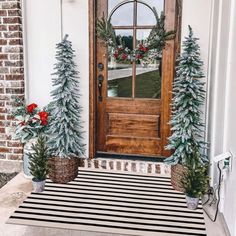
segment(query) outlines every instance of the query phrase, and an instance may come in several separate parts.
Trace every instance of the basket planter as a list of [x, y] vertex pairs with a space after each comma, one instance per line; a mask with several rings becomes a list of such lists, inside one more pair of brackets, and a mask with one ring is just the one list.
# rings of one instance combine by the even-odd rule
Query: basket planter
[[191, 197], [190, 197], [186, 195], [186, 201], [188, 209], [194, 210], [197, 209], [199, 200], [199, 198]]
[[185, 192], [185, 191], [182, 184], [182, 179], [184, 175], [187, 171], [188, 170], [187, 167], [184, 166], [180, 164], [175, 165], [171, 166], [171, 183], [174, 189], [181, 192]]
[[36, 180], [33, 178], [32, 180], [34, 192], [43, 192], [45, 188], [45, 180], [41, 181]]
[[53, 157], [49, 159], [48, 163], [50, 168], [49, 177], [53, 182], [58, 183], [67, 183], [73, 180], [77, 177], [78, 173], [78, 169], [79, 163], [78, 158], [74, 157], [67, 158]]

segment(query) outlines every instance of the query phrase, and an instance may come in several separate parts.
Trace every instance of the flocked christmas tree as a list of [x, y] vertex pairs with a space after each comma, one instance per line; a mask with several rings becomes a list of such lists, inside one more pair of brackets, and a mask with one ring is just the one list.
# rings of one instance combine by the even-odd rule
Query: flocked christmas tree
[[76, 69], [76, 65], [74, 61], [74, 51], [72, 48], [72, 43], [67, 39], [69, 35], [65, 35], [65, 36], [61, 43], [57, 44], [56, 49], [57, 49], [56, 56], [57, 61], [54, 68], [55, 72], [52, 74], [56, 77], [52, 78], [54, 89], [51, 94], [53, 98], [53, 100], [49, 107], [50, 117], [49, 128], [47, 133], [49, 134], [49, 139], [48, 144], [51, 155], [63, 158], [67, 157], [78, 156], [83, 155], [85, 150], [83, 142], [83, 129], [81, 119], [81, 113], [82, 109], [80, 105], [78, 100], [80, 97], [79, 91], [78, 72]]
[[183, 51], [179, 59], [179, 63], [177, 67], [176, 76], [173, 86], [172, 115], [170, 123], [172, 127], [172, 134], [169, 138], [169, 143], [166, 148], [168, 150], [174, 150], [173, 154], [165, 160], [168, 163], [173, 165], [178, 163], [193, 166], [196, 162], [207, 162], [207, 158], [204, 153], [205, 153], [206, 144], [204, 141], [203, 136], [204, 124], [201, 117], [202, 115], [201, 107], [204, 103], [205, 97], [205, 92], [204, 87], [205, 83], [200, 79], [204, 77], [202, 69], [203, 63], [200, 57], [200, 48], [197, 42], [198, 39], [193, 36], [192, 28], [189, 25], [189, 34], [183, 43]]
[[30, 172], [34, 179], [34, 181], [41, 181], [45, 180], [49, 171], [48, 163], [48, 159], [49, 155], [48, 148], [46, 145], [46, 141], [44, 137], [41, 134], [38, 138], [36, 143], [32, 145], [32, 152], [28, 152], [30, 167], [29, 166]]

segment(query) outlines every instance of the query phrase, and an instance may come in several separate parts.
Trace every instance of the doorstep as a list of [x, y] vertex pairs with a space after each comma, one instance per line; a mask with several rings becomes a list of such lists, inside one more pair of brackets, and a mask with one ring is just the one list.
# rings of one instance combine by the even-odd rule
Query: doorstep
[[101, 157], [97, 157], [93, 159], [80, 159], [80, 169], [88, 169], [98, 171], [112, 172], [119, 173], [144, 175], [151, 176], [155, 176], [170, 177], [171, 171], [171, 167], [163, 162], [161, 162], [140, 160], [130, 159], [107, 158], [105, 158]]

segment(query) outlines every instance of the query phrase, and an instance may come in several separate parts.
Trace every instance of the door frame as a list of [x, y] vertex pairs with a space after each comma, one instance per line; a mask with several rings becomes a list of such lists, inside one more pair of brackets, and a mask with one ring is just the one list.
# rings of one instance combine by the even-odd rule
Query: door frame
[[[96, 153], [96, 138], [97, 134], [96, 125], [97, 114], [96, 111], [96, 83], [97, 85], [96, 76], [96, 67], [97, 63], [96, 58], [96, 38], [95, 34], [96, 26], [96, 10], [97, 0], [89, 0], [89, 158], [91, 159], [95, 157]], [[166, 0], [167, 7], [170, 7], [174, 9], [176, 13], [175, 18], [170, 21], [171, 23], [166, 26], [172, 29], [174, 24], [176, 32], [176, 37], [174, 43], [175, 50], [174, 54], [164, 58], [163, 63], [162, 73], [167, 73], [167, 71], [172, 71], [168, 73], [169, 81], [164, 85], [162, 82], [162, 86], [165, 86], [166, 93], [166, 94], [163, 98], [163, 105], [164, 114], [162, 117], [162, 124], [164, 123], [163, 120], [170, 120], [171, 111], [170, 102], [171, 104], [172, 95], [170, 91], [172, 91], [172, 84], [174, 77], [174, 67], [176, 58], [180, 51], [181, 33], [181, 20], [182, 0], [175, 0], [175, 7], [170, 4], [173, 0]], [[163, 141], [162, 145], [165, 146], [167, 143], [167, 137], [171, 135], [170, 126], [167, 122], [163, 128]], [[171, 151], [163, 150], [163, 156], [169, 156], [171, 153]], [[166, 61], [168, 61], [168, 64], [171, 65], [171, 69], [164, 66]]]

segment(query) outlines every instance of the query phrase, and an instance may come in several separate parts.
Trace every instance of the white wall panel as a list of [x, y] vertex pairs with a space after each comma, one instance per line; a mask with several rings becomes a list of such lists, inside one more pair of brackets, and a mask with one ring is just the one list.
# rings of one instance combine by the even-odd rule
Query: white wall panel
[[60, 0], [25, 0], [24, 3], [25, 20], [24, 18], [25, 26], [24, 30], [25, 34], [26, 70], [27, 87], [28, 87], [27, 97], [29, 102], [34, 102], [42, 106], [46, 105], [51, 101], [50, 92], [52, 90], [51, 75], [53, 72], [53, 66], [55, 62], [56, 45], [61, 39], [61, 28], [64, 34], [69, 34], [69, 40], [72, 41], [73, 47], [76, 52], [76, 57], [75, 59], [80, 72], [81, 104], [83, 107], [82, 117], [84, 121], [85, 141], [87, 145], [88, 143], [89, 91], [89, 67], [88, 28], [88, 0], [62, 0], [62, 13], [61, 10]]
[[[236, 82], [235, 78], [236, 74], [236, 58], [235, 54], [236, 50], [235, 44], [236, 36], [236, 27], [235, 14], [236, 10], [234, 1], [215, 0], [214, 4], [213, 31], [212, 40], [210, 44], [211, 48], [211, 59], [209, 67], [211, 74], [211, 82], [210, 97], [211, 97], [209, 113], [210, 131], [209, 135], [211, 144], [211, 158], [223, 152], [230, 151], [235, 155], [236, 153], [236, 140], [234, 137], [236, 130], [236, 110], [235, 106], [236, 96], [235, 94]], [[227, 179], [222, 183], [221, 190], [221, 205], [220, 209], [222, 212], [231, 235], [236, 236], [236, 191], [235, 186], [236, 172], [235, 168], [236, 164], [236, 159], [233, 155], [233, 168]], [[218, 181], [218, 170], [214, 165], [212, 176], [213, 182], [213, 187]]]
[[207, 77], [208, 60], [209, 48], [209, 41], [211, 25], [211, 12], [212, 0], [183, 0], [182, 19], [182, 42], [184, 39], [184, 37], [188, 35], [188, 24], [192, 27], [194, 34], [195, 37], [199, 38], [198, 42], [200, 46], [201, 50], [201, 57], [204, 62], [205, 69], [205, 73]]
[[[212, 90], [210, 91], [212, 94], [212, 99], [210, 105], [211, 121], [210, 119], [211, 127], [211, 140], [210, 138], [211, 146], [211, 158], [216, 155], [221, 154], [224, 150], [224, 141], [225, 119], [225, 107], [226, 87], [227, 65], [229, 41], [230, 15], [230, 1], [221, 1], [217, 1], [219, 6], [218, 10], [214, 14], [216, 15], [214, 23], [216, 25], [215, 32], [213, 32], [212, 45], [212, 58], [211, 69], [212, 73], [211, 82]], [[213, 173], [216, 182], [217, 173]]]
[[26, 73], [26, 77], [28, 85], [28, 92], [27, 96], [29, 102], [33, 102], [37, 103], [42, 106], [47, 104], [50, 100], [51, 82], [51, 74], [53, 71], [53, 65], [55, 62], [54, 55], [55, 57], [55, 44], [59, 42], [60, 38], [60, 0], [25, 0], [24, 5], [25, 19], [24, 19], [25, 47], [26, 58], [27, 64], [25, 65]]
[[[185, 37], [188, 36], [189, 31], [188, 28], [189, 24], [192, 28], [195, 37], [199, 38], [198, 43], [200, 47], [201, 59], [203, 60], [204, 64], [203, 68], [205, 76], [204, 80], [206, 83], [206, 90], [209, 90], [208, 87], [209, 86], [208, 81], [210, 77], [210, 74], [208, 70], [209, 57], [210, 45], [209, 46], [211, 35], [212, 25], [212, 0], [183, 0], [182, 19], [182, 29], [181, 27], [182, 34], [182, 41], [185, 40]], [[208, 96], [206, 96], [205, 106], [201, 108], [204, 112], [203, 120], [208, 120], [204, 118], [207, 114], [208, 104]], [[207, 136], [207, 131], [205, 135]]]
[[[63, 12], [62, 10], [63, 18], [63, 26], [62, 28], [63, 34], [69, 34], [69, 40], [72, 41], [73, 47], [76, 52], [76, 64], [78, 65], [78, 69], [80, 73], [80, 86], [81, 100], [81, 104], [83, 108], [83, 112], [82, 116], [84, 123], [85, 131], [85, 136], [86, 144], [88, 144], [89, 118], [89, 35], [88, 28], [89, 30], [88, 20], [89, 22], [88, 13], [88, 0], [63, 0]], [[87, 149], [88, 152], [88, 146]]]
[[[232, 171], [229, 175], [229, 177], [225, 184], [224, 193], [225, 198], [224, 202], [223, 211], [229, 229], [232, 236], [236, 236], [236, 190], [235, 186], [236, 174], [236, 140], [235, 136], [236, 132], [236, 95], [235, 91], [236, 87], [236, 53], [235, 55], [236, 49], [236, 14], [236, 6], [235, 2], [231, 2], [232, 4], [230, 8], [229, 15], [231, 16], [230, 21], [229, 44], [230, 42], [229, 49], [229, 56], [227, 61], [227, 65], [228, 71], [226, 79], [227, 79], [226, 93], [225, 114], [225, 118], [224, 147], [225, 152], [229, 150], [233, 153], [232, 166]], [[224, 44], [223, 42], [222, 48]]]

